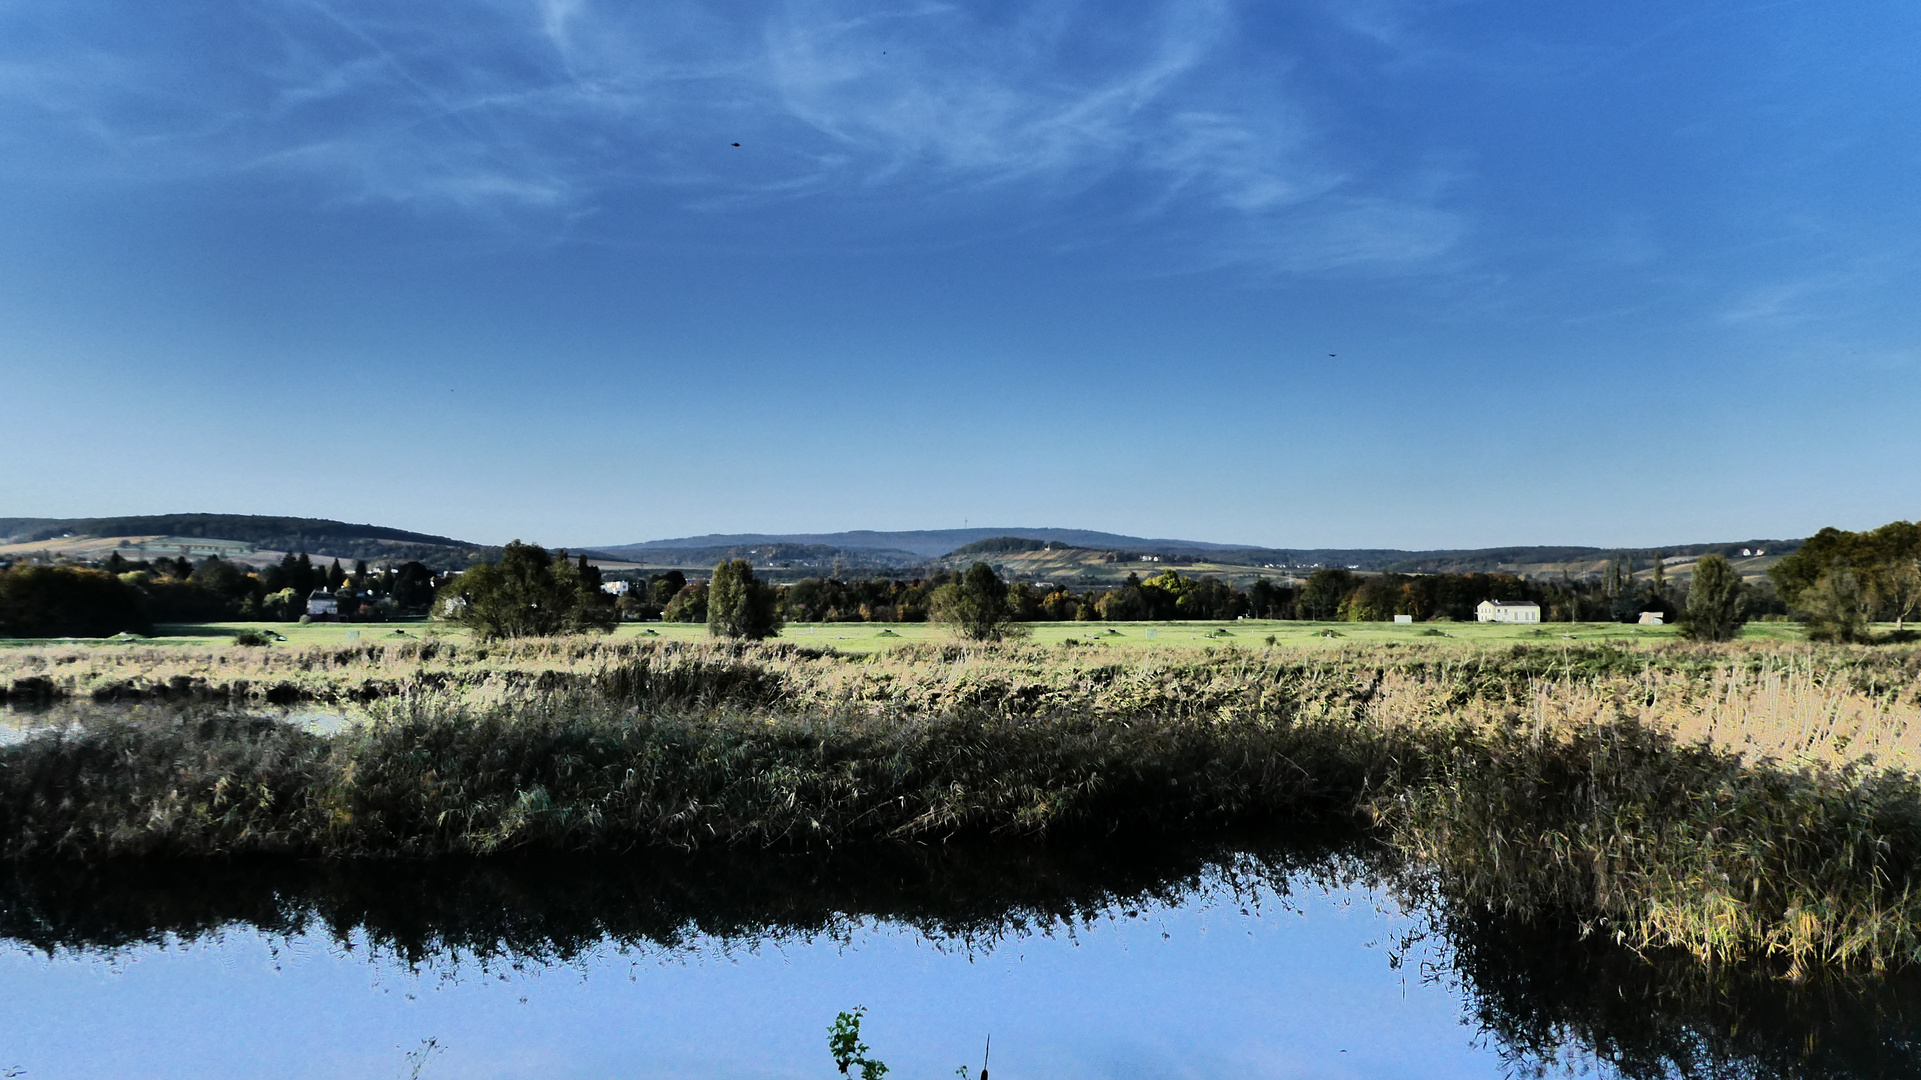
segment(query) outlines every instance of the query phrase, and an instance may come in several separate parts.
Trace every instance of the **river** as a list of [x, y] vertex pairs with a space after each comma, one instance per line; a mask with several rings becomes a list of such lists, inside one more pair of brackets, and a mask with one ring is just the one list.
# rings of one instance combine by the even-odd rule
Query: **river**
[[0, 882], [0, 1071], [27, 1078], [753, 1078], [834, 1076], [825, 1033], [839, 1011], [865, 1005], [864, 1038], [897, 1079], [951, 1077], [962, 1064], [978, 1069], [990, 1034], [994, 1078], [1481, 1078], [1537, 1073], [1608, 1076], [1917, 1076], [1918, 994], [1906, 981], [1795, 986], [1771, 977], [1707, 978], [1685, 964], [1649, 962], [1561, 931], [1451, 924], [1403, 906], [1351, 847], [1239, 842], [1208, 848], [904, 851], [811, 858], [770, 856], [369, 868], [294, 864], [13, 868]]

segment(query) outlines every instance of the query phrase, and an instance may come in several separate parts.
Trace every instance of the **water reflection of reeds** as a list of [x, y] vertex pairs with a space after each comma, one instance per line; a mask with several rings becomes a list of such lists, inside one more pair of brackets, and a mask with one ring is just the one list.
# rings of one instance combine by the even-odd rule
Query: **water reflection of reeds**
[[[1283, 908], [1308, 894], [1356, 888], [1406, 898], [1398, 872], [1373, 848], [1349, 836], [1152, 844], [883, 846], [816, 856], [715, 853], [602, 859], [470, 860], [381, 865], [252, 859], [184, 867], [179, 861], [14, 865], [0, 872], [0, 937], [49, 953], [129, 952], [155, 943], [192, 941], [241, 925], [286, 939], [319, 933], [449, 979], [503, 966], [565, 964], [606, 948], [674, 954], [840, 937], [874, 922], [914, 928], [932, 947], [985, 951], [1027, 935], [1072, 930], [1139, 909], [1204, 901]], [[1702, 966], [1687, 956], [1634, 952], [1561, 921], [1410, 902], [1415, 930], [1394, 957], [1459, 991], [1470, 1023], [1500, 1052], [1514, 1075], [1613, 1074], [1629, 1077], [1877, 1078], [1921, 1076], [1921, 984], [1910, 978], [1784, 980], [1753, 968]]]
[[1449, 900], [1545, 917], [1565, 915], [1640, 949], [1683, 948], [1703, 963], [1768, 962], [1799, 978], [1820, 967], [1888, 969], [1921, 959], [1921, 787], [1911, 774], [1813, 762], [1784, 766], [1677, 739], [1631, 715], [1577, 724], [1508, 716], [1440, 715], [1381, 679], [1362, 709], [1295, 700], [1281, 717], [1014, 716], [964, 709], [944, 716], [900, 717], [855, 710], [809, 715], [730, 707], [626, 707], [603, 699], [551, 696], [481, 710], [417, 698], [373, 708], [374, 721], [326, 735], [277, 718], [164, 712], [83, 720], [0, 750], [0, 851], [14, 858], [225, 857], [268, 854], [379, 859], [703, 849], [803, 851], [886, 841], [937, 843], [980, 838], [1134, 839], [1281, 823], [1362, 829]]

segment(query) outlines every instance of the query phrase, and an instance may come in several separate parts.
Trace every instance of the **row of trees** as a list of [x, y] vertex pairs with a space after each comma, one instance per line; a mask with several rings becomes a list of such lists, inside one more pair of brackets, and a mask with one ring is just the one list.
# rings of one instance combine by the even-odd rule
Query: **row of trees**
[[[1896, 522], [1864, 534], [1826, 528], [1769, 572], [1773, 586], [1748, 584], [1719, 554], [1701, 557], [1689, 585], [1670, 586], [1658, 559], [1644, 580], [1630, 562], [1612, 563], [1598, 581], [1536, 581], [1500, 574], [1361, 575], [1339, 568], [1318, 569], [1297, 587], [1260, 580], [1243, 591], [1212, 577], [1189, 578], [1171, 569], [1144, 580], [1133, 573], [1117, 588], [1076, 593], [1062, 587], [1004, 583], [986, 563], [913, 581], [809, 578], [782, 588], [758, 581], [745, 560], [722, 561], [709, 582], [691, 582], [678, 570], [631, 582], [618, 599], [604, 590], [600, 571], [585, 559], [514, 541], [496, 562], [476, 565], [438, 593], [440, 613], [494, 638], [605, 629], [625, 618], [707, 623], [718, 636], [757, 638], [775, 635], [786, 621], [944, 621], [968, 638], [1006, 637], [1028, 621], [1218, 620], [1235, 618], [1382, 621], [1398, 616], [1467, 620], [1483, 600], [1533, 600], [1549, 621], [1628, 620], [1647, 610], [1682, 619], [1695, 637], [1725, 641], [1749, 616], [1789, 604], [1818, 640], [1861, 641], [1874, 618], [1903, 622], [1921, 609], [1921, 523]], [[436, 576], [418, 562], [371, 572], [366, 565], [318, 567], [303, 552], [257, 572], [215, 558], [127, 563], [116, 554], [101, 571], [66, 567], [22, 567], [0, 572], [0, 633], [9, 636], [85, 635], [149, 631], [154, 621], [298, 618], [313, 589], [333, 590], [348, 618], [424, 612], [436, 603]]]
[[[603, 589], [599, 571], [582, 558], [572, 563], [564, 551], [553, 555], [541, 546], [515, 541], [506, 546], [499, 561], [470, 568], [443, 590], [439, 612], [489, 639], [611, 629], [621, 618], [620, 604], [653, 605], [666, 594], [673, 580], [662, 574], [644, 583], [633, 582], [619, 601]], [[782, 589], [759, 580], [746, 560], [721, 561], [708, 583], [681, 582], [663, 608], [673, 621], [693, 621], [697, 611], [714, 636], [758, 640], [777, 635], [786, 621], [785, 608], [798, 587]], [[976, 563], [963, 573], [938, 580], [925, 590], [925, 608], [931, 617], [951, 623], [963, 637], [990, 641], [1018, 632], [1009, 588], [985, 563]], [[796, 602], [804, 607], [821, 599], [802, 589]]]
[[21, 566], [0, 571], [0, 637], [105, 637], [124, 632], [142, 634], [152, 633], [152, 623], [145, 595], [117, 576], [100, 570], [66, 566]]
[[[1538, 582], [1504, 574], [1362, 575], [1342, 569], [1318, 569], [1300, 587], [1259, 580], [1243, 590], [1214, 577], [1189, 577], [1171, 569], [1145, 579], [1132, 574], [1118, 587], [1075, 592], [1065, 587], [1004, 584], [1004, 600], [1013, 622], [1211, 620], [1239, 618], [1380, 621], [1407, 614], [1422, 621], [1439, 618], [1470, 620], [1483, 600], [1534, 600], [1550, 621], [1634, 620], [1644, 610], [1662, 611], [1672, 620], [1685, 601], [1685, 589], [1671, 588], [1659, 579], [1636, 586], [1615, 582]], [[777, 589], [781, 617], [790, 622], [919, 622], [939, 618], [941, 589], [962, 583], [970, 569], [916, 580], [807, 578]], [[624, 618], [664, 617], [667, 621], [707, 622], [709, 587], [675, 573], [632, 582], [618, 609]]]
[[116, 553], [97, 568], [62, 566], [22, 566], [0, 571], [6, 597], [0, 600], [0, 636], [102, 636], [119, 632], [150, 633], [155, 623], [231, 620], [296, 621], [306, 613], [308, 596], [317, 588], [335, 593], [341, 617], [363, 621], [428, 613], [437, 588], [435, 573], [417, 561], [372, 572], [363, 561], [347, 571], [336, 559], [330, 567], [316, 566], [304, 552], [258, 571], [213, 557], [195, 563], [182, 557], [131, 562]]
[[1896, 521], [1871, 531], [1853, 532], [1826, 527], [1771, 569], [1769, 575], [1782, 598], [1807, 625], [1811, 638], [1844, 642], [1867, 639], [1871, 621], [1893, 621], [1898, 634], [1921, 607], [1921, 522]]
[[257, 570], [209, 556], [196, 565], [185, 559], [157, 559], [150, 563], [128, 563], [116, 554], [104, 567], [146, 596], [152, 618], [158, 622], [189, 622], [235, 619], [267, 621], [296, 621], [306, 613], [307, 601], [313, 590], [323, 589], [336, 594], [340, 616], [351, 620], [378, 620], [399, 616], [427, 614], [433, 602], [436, 584], [435, 572], [417, 561], [373, 571], [361, 560], [349, 571], [337, 559], [325, 568], [314, 564], [306, 553], [286, 555], [279, 563]]
[[[1066, 589], [1004, 583], [985, 562], [928, 579], [845, 581], [812, 577], [783, 588], [760, 582], [746, 560], [723, 561], [709, 582], [688, 582], [678, 571], [630, 581], [618, 602], [599, 591], [599, 574], [581, 558], [577, 567], [539, 547], [514, 542], [499, 563], [470, 569], [447, 592], [442, 611], [490, 637], [598, 628], [658, 610], [667, 621], [705, 622], [717, 636], [756, 638], [772, 636], [788, 621], [941, 621], [965, 637], [987, 640], [1018, 634], [1022, 622], [1255, 618], [1384, 621], [1396, 616], [1468, 619], [1482, 600], [1533, 600], [1562, 619], [1660, 609], [1674, 616], [1689, 599], [1687, 591], [1670, 589], [1658, 572], [1644, 587], [1636, 586], [1631, 567], [1598, 583], [1537, 583], [1507, 574], [1360, 575], [1341, 569], [1319, 569], [1297, 588], [1258, 580], [1244, 592], [1212, 577], [1189, 578], [1172, 569], [1144, 580], [1133, 574], [1118, 588], [1076, 594]], [[1746, 604], [1745, 587], [1726, 559], [1710, 555], [1701, 562], [1707, 585], [1687, 608], [1701, 635], [1721, 640], [1738, 629]]]

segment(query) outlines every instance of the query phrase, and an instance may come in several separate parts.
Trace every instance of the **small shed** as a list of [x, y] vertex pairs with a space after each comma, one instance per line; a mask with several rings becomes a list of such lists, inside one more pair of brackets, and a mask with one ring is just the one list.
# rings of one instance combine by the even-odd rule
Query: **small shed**
[[334, 593], [325, 589], [315, 589], [310, 594], [307, 601], [306, 615], [316, 619], [338, 617], [338, 599]]
[[1644, 611], [1639, 614], [1638, 624], [1643, 625], [1664, 625], [1664, 614], [1659, 611]]

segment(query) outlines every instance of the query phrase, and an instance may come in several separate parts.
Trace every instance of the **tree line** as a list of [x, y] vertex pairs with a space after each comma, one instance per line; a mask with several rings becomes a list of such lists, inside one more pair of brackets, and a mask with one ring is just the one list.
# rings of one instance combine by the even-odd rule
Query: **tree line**
[[1653, 580], [1637, 585], [1631, 563], [1612, 566], [1599, 582], [1541, 582], [1503, 574], [1359, 574], [1340, 568], [1317, 569], [1300, 586], [1258, 580], [1244, 590], [1212, 576], [1189, 577], [1171, 568], [1145, 579], [1134, 573], [1115, 588], [1081, 590], [1001, 580], [985, 563], [913, 580], [806, 578], [785, 587], [759, 583], [746, 560], [723, 560], [710, 581], [689, 580], [679, 569], [628, 579], [619, 596], [604, 590], [601, 571], [586, 560], [515, 540], [495, 562], [478, 564], [445, 585], [418, 561], [371, 571], [366, 563], [318, 565], [302, 552], [256, 571], [215, 557], [130, 563], [115, 553], [101, 568], [25, 567], [0, 573], [0, 631], [10, 636], [80, 636], [121, 631], [147, 633], [155, 622], [301, 619], [314, 589], [333, 593], [343, 619], [371, 621], [437, 612], [495, 637], [599, 629], [624, 621], [650, 620], [740, 627], [742, 595], [761, 611], [749, 623], [989, 621], [998, 637], [1027, 622], [1267, 619], [1386, 621], [1394, 617], [1469, 620], [1482, 600], [1535, 600], [1548, 620], [1632, 619], [1643, 609], [1678, 614], [1686, 592], [1664, 586], [1657, 563]]
[[915, 579], [811, 577], [783, 586], [760, 582], [746, 560], [722, 560], [708, 581], [691, 580], [680, 570], [626, 578], [617, 596], [587, 558], [514, 541], [492, 562], [478, 564], [447, 583], [419, 561], [370, 570], [365, 561], [321, 567], [303, 552], [257, 570], [212, 557], [129, 562], [116, 553], [98, 568], [24, 566], [0, 571], [0, 636], [102, 636], [121, 631], [147, 633], [155, 622], [300, 619], [311, 591], [324, 588], [337, 596], [342, 618], [372, 620], [436, 612], [492, 637], [605, 629], [632, 619], [703, 624], [725, 636], [766, 637], [788, 622], [949, 622], [973, 637], [1017, 635], [1027, 622], [1266, 619], [1327, 621], [1470, 620], [1482, 601], [1533, 601], [1547, 622], [1632, 621], [1652, 610], [1703, 638], [1726, 639], [1749, 617], [1793, 611], [1819, 640], [1866, 641], [1872, 620], [1893, 620], [1897, 630], [1921, 608], [1921, 523], [1895, 522], [1865, 533], [1826, 528], [1772, 569], [1766, 582], [1744, 582], [1722, 555], [1702, 555], [1689, 582], [1671, 583], [1658, 556], [1644, 569], [1624, 554], [1595, 576], [1542, 580], [1501, 573], [1363, 574], [1340, 568], [1319, 568], [1298, 584], [1258, 580], [1244, 589], [1212, 576], [1189, 577], [1173, 567], [1147, 578], [1132, 574], [1115, 587], [1082, 589], [1004, 581], [984, 562]]
[[315, 564], [307, 553], [287, 554], [279, 563], [256, 569], [210, 556], [196, 563], [184, 557], [129, 561], [116, 552], [97, 567], [23, 565], [0, 571], [0, 637], [107, 636], [120, 632], [148, 634], [156, 623], [187, 623], [225, 620], [294, 622], [306, 616], [308, 597], [317, 589], [334, 594], [341, 618], [351, 621], [374, 621], [427, 614], [432, 607], [438, 580], [433, 570], [415, 561], [373, 570], [362, 560], [345, 569], [337, 558], [328, 567]]
[[1896, 637], [1906, 636], [1905, 623], [1921, 609], [1921, 522], [1896, 521], [1870, 531], [1852, 532], [1831, 527], [1822, 529], [1768, 572], [1781, 598], [1807, 626], [1813, 639], [1846, 642], [1869, 640], [1869, 624], [1876, 621], [1894, 622]]
[[[1389, 621], [1398, 614], [1420, 620], [1473, 620], [1478, 605], [1485, 600], [1532, 601], [1541, 605], [1545, 621], [1634, 621], [1644, 611], [1659, 611], [1670, 622], [1684, 613], [1687, 585], [1668, 583], [1658, 565], [1649, 576], [1623, 558], [1596, 580], [1541, 581], [1499, 573], [1424, 574], [1360, 573], [1338, 568], [1317, 569], [1298, 585], [1258, 580], [1243, 589], [1213, 576], [1188, 576], [1173, 568], [1145, 578], [1133, 573], [1117, 586], [1076, 591], [1066, 586], [1003, 582], [1010, 618], [1016, 622], [1221, 620], [1240, 618], [1329, 621]], [[952, 570], [914, 579], [810, 577], [776, 588], [781, 614], [789, 622], [924, 622], [934, 618], [941, 588], [960, 584], [970, 571]], [[673, 572], [631, 578], [616, 607], [622, 618], [696, 623], [707, 621], [707, 584]], [[1746, 587], [1747, 610], [1759, 614], [1779, 606], [1770, 590]]]

